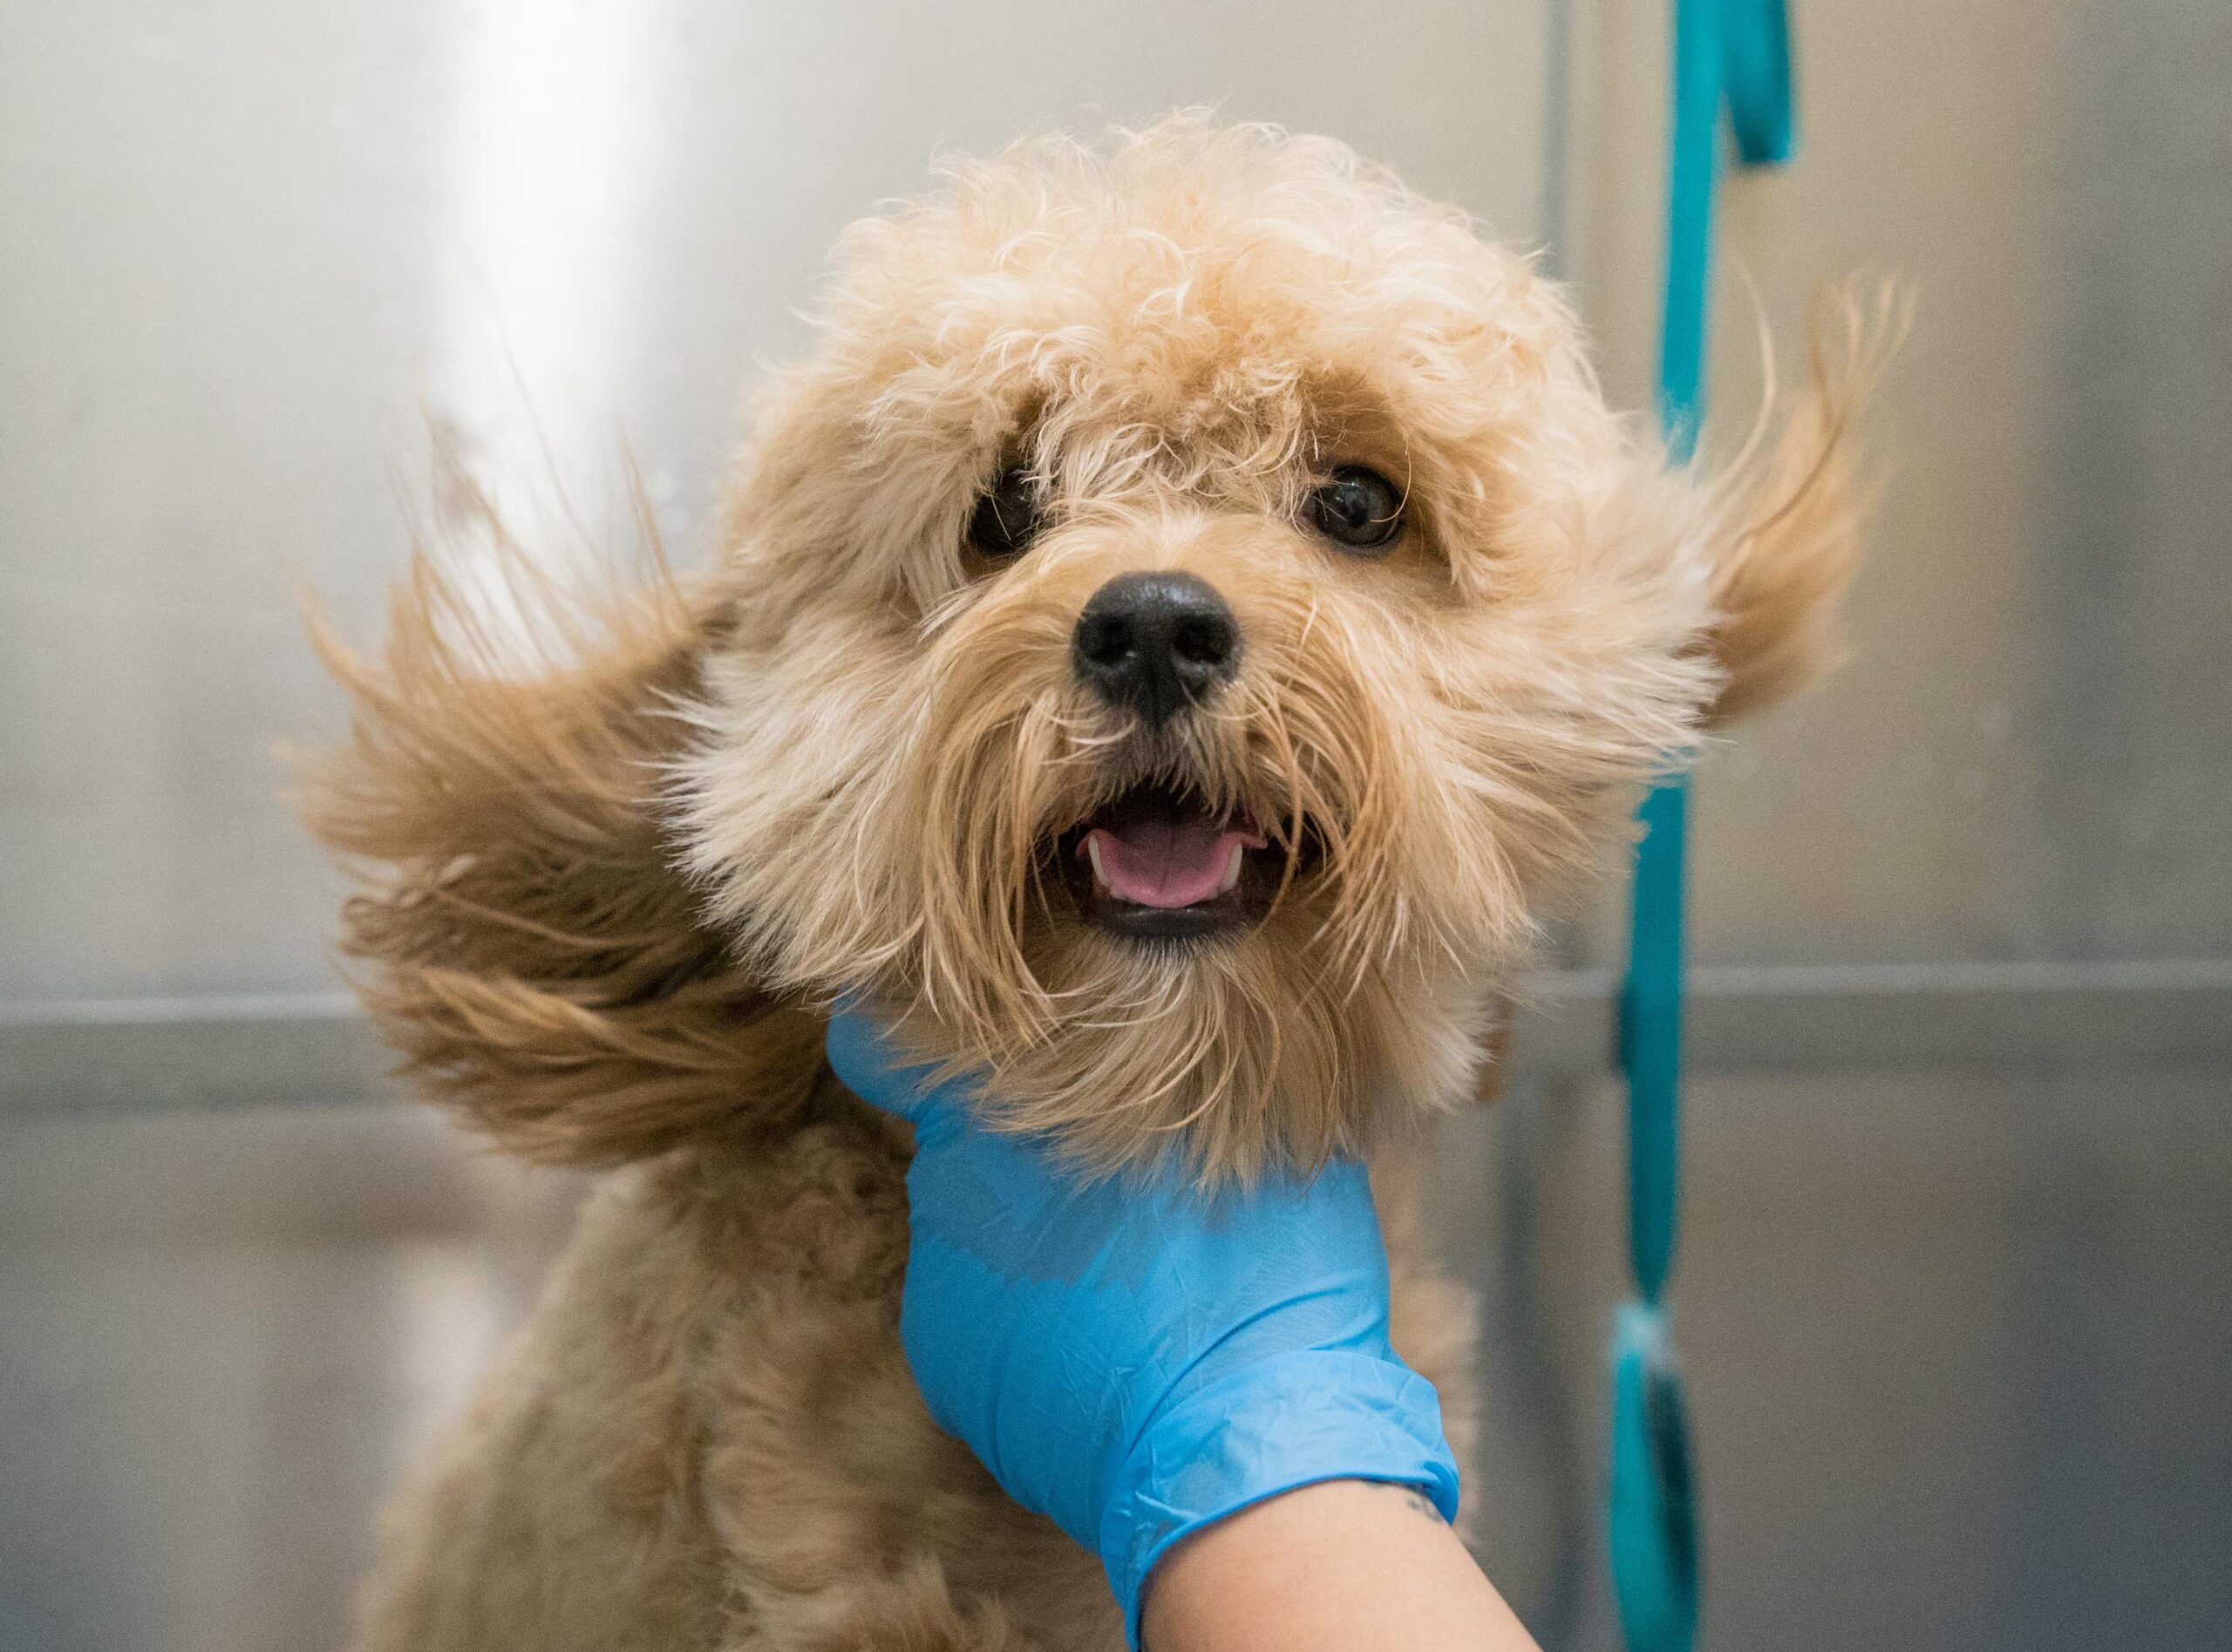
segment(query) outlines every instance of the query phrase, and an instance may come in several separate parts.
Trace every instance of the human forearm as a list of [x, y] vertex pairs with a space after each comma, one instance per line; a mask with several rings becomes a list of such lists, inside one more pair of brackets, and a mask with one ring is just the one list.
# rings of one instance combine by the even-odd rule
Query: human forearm
[[1143, 1640], [1151, 1652], [1539, 1652], [1535, 1642], [1429, 1500], [1412, 1487], [1340, 1479], [1313, 1485], [1254, 1506], [1201, 1531], [1174, 1548], [1157, 1567], [1147, 1590]]

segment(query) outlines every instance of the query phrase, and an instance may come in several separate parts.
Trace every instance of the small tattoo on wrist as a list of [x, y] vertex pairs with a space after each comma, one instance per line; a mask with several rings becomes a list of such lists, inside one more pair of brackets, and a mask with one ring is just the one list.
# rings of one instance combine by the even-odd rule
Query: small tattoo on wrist
[[1443, 1517], [1432, 1499], [1416, 1485], [1406, 1483], [1386, 1481], [1367, 1481], [1367, 1485], [1382, 1491], [1396, 1493], [1413, 1510], [1432, 1519], [1438, 1524], [1443, 1523]]

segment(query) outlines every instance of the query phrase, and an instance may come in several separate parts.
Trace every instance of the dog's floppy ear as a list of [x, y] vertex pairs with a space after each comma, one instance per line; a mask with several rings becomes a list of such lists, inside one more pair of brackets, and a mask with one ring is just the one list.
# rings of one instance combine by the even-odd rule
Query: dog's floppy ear
[[[343, 945], [361, 996], [411, 1075], [502, 1146], [543, 1163], [609, 1164], [658, 1152], [695, 1135], [801, 1105], [820, 1069], [820, 1018], [773, 999], [746, 976], [699, 915], [663, 833], [657, 799], [663, 766], [687, 734], [675, 708], [692, 692], [713, 623], [709, 606], [680, 590], [654, 548], [642, 580], [595, 591], [534, 571], [500, 530], [493, 534], [498, 597], [542, 663], [524, 670], [491, 628], [488, 581], [468, 584], [422, 551], [393, 599], [389, 640], [379, 659], [360, 658], [314, 619], [316, 646], [352, 698], [351, 738], [305, 763], [302, 804], [313, 832], [360, 874], [363, 887], [345, 906]], [[471, 494], [484, 526], [495, 518]]]
[[1770, 445], [1738, 463], [1722, 485], [1722, 515], [1729, 528], [1715, 548], [1712, 574], [1717, 619], [1709, 642], [1725, 675], [1711, 717], [1721, 724], [1780, 700], [1805, 687], [1838, 662], [1841, 650], [1838, 609], [1856, 562], [1864, 505], [1853, 452], [1855, 422], [1882, 367], [1907, 330], [1911, 307], [1904, 290], [1888, 283], [1865, 302], [1848, 290], [1824, 296], [1812, 329], [1808, 382]]

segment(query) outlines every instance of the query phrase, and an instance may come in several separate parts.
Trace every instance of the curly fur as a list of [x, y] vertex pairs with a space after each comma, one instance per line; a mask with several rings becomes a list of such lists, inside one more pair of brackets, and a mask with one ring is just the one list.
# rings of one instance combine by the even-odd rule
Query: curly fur
[[[543, 1160], [616, 1166], [531, 1329], [440, 1464], [399, 1504], [365, 1620], [364, 1647], [1099, 1648], [1121, 1636], [1091, 1560], [999, 1492], [922, 1411], [895, 1339], [903, 1253], [903, 1132], [847, 1097], [820, 1061], [821, 1013], [837, 994], [860, 992], [926, 1057], [987, 1073], [987, 1114], [1104, 1171], [1167, 1152], [1212, 1180], [1353, 1151], [1372, 1157], [1397, 1268], [1396, 1340], [1465, 1422], [1466, 1304], [1426, 1267], [1400, 1126], [1489, 1086], [1504, 994], [1542, 919], [1623, 841], [1638, 792], [1723, 718], [1791, 692], [1826, 661], [1856, 535], [1843, 432], [1882, 329], [1853, 314], [1778, 439], [1709, 483], [1604, 405], [1565, 297], [1528, 263], [1330, 142], [1185, 118], [1092, 146], [1051, 139], [948, 167], [937, 189], [846, 232], [821, 309], [819, 351], [765, 387], [725, 513], [717, 566], [685, 588], [648, 557], [644, 579], [586, 594], [541, 576], [496, 533], [548, 666], [505, 670], [456, 582], [418, 560], [377, 664], [323, 642], [357, 707], [354, 738], [312, 777], [314, 826], [368, 873], [344, 931], [371, 1010], [428, 1087], [505, 1146]], [[1082, 925], [1048, 865], [1052, 839], [1126, 787], [1180, 783], [1293, 852], [1268, 916], [1235, 938], [1146, 948]], [[1245, 640], [1236, 678], [1203, 710], [1151, 734], [1079, 686], [1068, 644], [1082, 602], [1113, 574], [1147, 568], [1198, 574], [1225, 595]], [[1396, 479], [1412, 526], [1390, 557], [1344, 558], [1302, 525], [1303, 493], [1333, 464], [1355, 462]], [[1021, 463], [1047, 500], [1047, 527], [1024, 557], [996, 568], [964, 544], [972, 503], [1002, 466]]]

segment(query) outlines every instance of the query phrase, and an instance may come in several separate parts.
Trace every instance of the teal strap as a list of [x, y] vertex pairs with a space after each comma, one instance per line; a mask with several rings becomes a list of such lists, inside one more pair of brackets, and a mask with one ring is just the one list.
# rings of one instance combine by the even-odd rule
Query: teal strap
[[1639, 811], [1644, 832], [1634, 878], [1629, 967], [1620, 1005], [1619, 1050], [1629, 1092], [1630, 1257], [1632, 1274], [1643, 1302], [1658, 1304], [1671, 1269], [1678, 1211], [1678, 1125], [1683, 1004], [1684, 857], [1687, 785], [1678, 778], [1653, 790]]
[[[1698, 1557], [1685, 1408], [1664, 1303], [1677, 1234], [1686, 784], [1676, 777], [1645, 799], [1633, 896], [1629, 965], [1619, 1010], [1620, 1057], [1629, 1093], [1630, 1254], [1639, 1299], [1621, 1310], [1614, 1338], [1609, 1545], [1615, 1593], [1630, 1652], [1689, 1652], [1698, 1611]], [[1701, 415], [1720, 110], [1728, 107], [1740, 160], [1752, 166], [1786, 160], [1793, 143], [1789, 44], [1784, 0], [1674, 0], [1671, 134], [1658, 410], [1671, 458], [1684, 463], [1692, 455]]]

